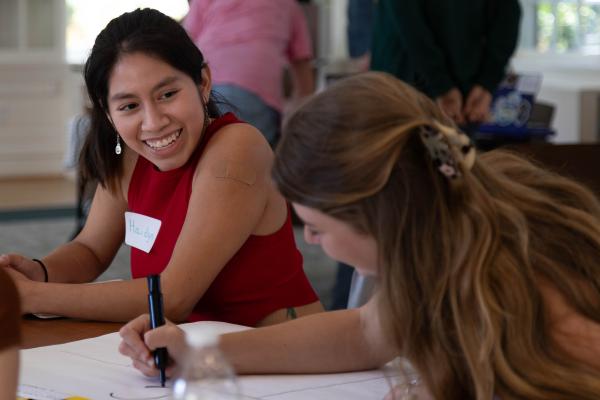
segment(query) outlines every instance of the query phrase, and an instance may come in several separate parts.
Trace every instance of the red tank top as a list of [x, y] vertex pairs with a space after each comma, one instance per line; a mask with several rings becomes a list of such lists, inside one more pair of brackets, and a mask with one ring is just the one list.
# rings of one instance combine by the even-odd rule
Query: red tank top
[[[303, 271], [303, 259], [295, 244], [291, 222], [291, 216], [289, 210], [287, 220], [279, 230], [272, 234], [264, 236], [251, 235], [224, 267], [198, 302], [187, 321], [212, 320], [254, 326], [262, 319], [278, 309], [302, 306], [316, 301], [317, 297]], [[185, 219], [192, 188], [192, 179], [203, 150], [210, 139], [222, 126], [241, 122], [230, 112], [214, 121], [208, 126], [196, 149], [186, 164], [177, 169], [163, 172], [143, 157], [139, 157], [132, 176], [128, 192], [128, 203], [129, 211], [152, 217], [163, 221], [153, 247], [149, 253], [131, 247], [131, 271], [133, 279], [161, 273], [168, 263]]]

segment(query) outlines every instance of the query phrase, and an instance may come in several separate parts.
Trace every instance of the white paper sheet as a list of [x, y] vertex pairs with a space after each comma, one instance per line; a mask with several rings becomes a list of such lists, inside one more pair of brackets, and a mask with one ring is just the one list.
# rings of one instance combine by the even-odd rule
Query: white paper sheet
[[[42, 400], [55, 400], [75, 396], [85, 397], [91, 399], [113, 399], [132, 400], [165, 399], [170, 397], [172, 382], [168, 381], [167, 388], [160, 388], [157, 378], [147, 378], [132, 367], [129, 358], [122, 356], [117, 350], [120, 338], [116, 332], [95, 338], [58, 345], [24, 350], [21, 354], [19, 396]], [[246, 399], [293, 400], [308, 399], [322, 400], [382, 399], [388, 391], [390, 386], [389, 382], [390, 370], [337, 374], [307, 375], [275, 375], [243, 376], [238, 379]], [[185, 330], [210, 327], [224, 333], [248, 328], [225, 323], [202, 322], [182, 325]]]

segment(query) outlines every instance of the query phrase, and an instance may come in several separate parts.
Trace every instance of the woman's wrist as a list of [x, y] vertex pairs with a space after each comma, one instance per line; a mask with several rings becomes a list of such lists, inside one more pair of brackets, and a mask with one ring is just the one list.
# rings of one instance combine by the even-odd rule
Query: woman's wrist
[[41, 282], [49, 282], [49, 280], [48, 271], [46, 265], [39, 259], [35, 259], [35, 258], [31, 260], [35, 262], [40, 266], [43, 276], [43, 281]]

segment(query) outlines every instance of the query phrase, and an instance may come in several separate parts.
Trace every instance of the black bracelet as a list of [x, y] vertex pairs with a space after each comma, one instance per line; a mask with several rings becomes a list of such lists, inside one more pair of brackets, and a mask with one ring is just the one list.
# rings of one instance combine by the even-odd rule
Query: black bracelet
[[47, 269], [45, 265], [41, 260], [37, 259], [32, 259], [32, 261], [36, 262], [40, 265], [43, 270], [44, 274], [44, 282], [48, 282], [48, 273]]

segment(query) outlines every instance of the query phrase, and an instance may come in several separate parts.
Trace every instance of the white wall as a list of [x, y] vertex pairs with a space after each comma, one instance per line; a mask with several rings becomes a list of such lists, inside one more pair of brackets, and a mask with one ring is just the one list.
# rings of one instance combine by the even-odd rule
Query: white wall
[[67, 67], [63, 64], [16, 64], [0, 65], [0, 136], [2, 143], [0, 150], [0, 177], [35, 175], [53, 175], [61, 173], [65, 144], [65, 126], [68, 115], [68, 102], [69, 96], [67, 80]]
[[[12, 41], [0, 47], [0, 142], [0, 178], [5, 177], [37, 175], [55, 175], [61, 173], [65, 146], [65, 127], [69, 112], [69, 101], [71, 97], [67, 66], [64, 60], [65, 37], [64, 33], [65, 19], [65, 0], [48, 0], [42, 3], [23, 0], [2, 0], [0, 9], [7, 13], [3, 17], [15, 20], [17, 24], [0, 26], [0, 34], [11, 34], [16, 32]], [[42, 38], [41, 45], [31, 42], [32, 37]]]

